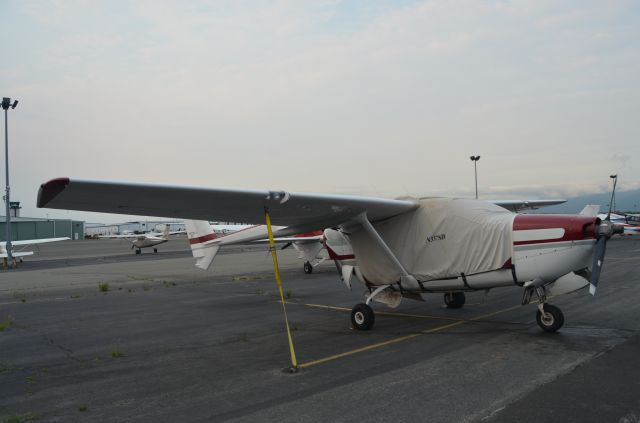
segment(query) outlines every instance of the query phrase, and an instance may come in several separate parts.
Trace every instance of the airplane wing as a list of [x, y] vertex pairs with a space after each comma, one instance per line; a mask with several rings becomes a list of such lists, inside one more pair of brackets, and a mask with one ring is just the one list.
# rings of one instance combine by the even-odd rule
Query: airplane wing
[[[71, 239], [68, 237], [60, 237], [56, 238], [37, 239], [25, 240], [21, 240], [13, 241], [11, 242], [12, 246], [24, 246], [45, 243], [56, 242]], [[7, 243], [3, 242], [2, 242], [3, 247]]]
[[489, 202], [497, 205], [514, 212], [518, 212], [526, 210], [532, 210], [537, 209], [543, 207], [565, 203], [568, 200], [564, 199], [556, 199], [554, 200], [486, 200]]
[[134, 234], [128, 235], [130, 234], [124, 234], [122, 235], [101, 235], [97, 237], [100, 239], [126, 239], [130, 240], [137, 239], [144, 239], [145, 237], [144, 235]]
[[292, 193], [281, 191], [216, 189], [195, 187], [95, 181], [58, 178], [42, 184], [38, 193], [38, 207], [149, 216], [157, 216], [198, 220], [229, 221], [240, 221], [248, 223], [263, 224], [265, 207], [269, 208], [273, 225], [288, 226], [279, 235], [293, 234], [335, 226], [366, 212], [370, 221], [378, 221], [413, 210], [418, 206], [414, 201], [327, 194]]
[[[11, 253], [13, 257], [19, 257], [30, 256], [34, 254], [34, 252], [32, 251], [23, 251], [21, 252], [15, 251]], [[0, 252], [0, 258], [8, 258], [8, 254], [4, 252]]]

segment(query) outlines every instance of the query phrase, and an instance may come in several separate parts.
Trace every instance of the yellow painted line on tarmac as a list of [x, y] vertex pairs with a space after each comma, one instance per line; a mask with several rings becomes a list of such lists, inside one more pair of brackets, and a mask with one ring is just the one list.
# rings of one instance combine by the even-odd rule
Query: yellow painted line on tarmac
[[[424, 330], [414, 333], [389, 340], [354, 349], [319, 359], [299, 364], [299, 368], [305, 368], [364, 352], [380, 348], [386, 346], [398, 343], [424, 335], [430, 334], [448, 329], [468, 323], [480, 320], [520, 308], [523, 306], [517, 305], [511, 307], [465, 320], [460, 320], [444, 325], [432, 329]], [[350, 310], [345, 308], [328, 306], [314, 305], [309, 305], [338, 310]], [[394, 313], [387, 313], [395, 315]]]
[[[466, 321], [466, 319], [455, 318], [451, 317], [442, 316], [424, 315], [401, 313], [381, 312], [376, 311], [376, 315], [389, 316], [406, 317], [423, 318], [439, 320], [458, 321]], [[350, 308], [334, 306], [327, 305], [313, 304], [304, 304], [305, 306], [315, 308], [326, 309], [331, 310], [351, 312]]]

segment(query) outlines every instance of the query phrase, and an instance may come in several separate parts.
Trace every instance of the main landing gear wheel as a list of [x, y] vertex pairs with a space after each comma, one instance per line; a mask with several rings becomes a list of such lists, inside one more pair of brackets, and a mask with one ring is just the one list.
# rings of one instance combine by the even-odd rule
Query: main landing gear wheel
[[135, 254], [141, 254], [141, 250], [139, 249], [138, 248], [135, 252]]
[[354, 329], [359, 330], [368, 330], [372, 328], [374, 324], [375, 320], [375, 315], [373, 309], [366, 304], [362, 303], [354, 306], [351, 313], [351, 322]]
[[454, 309], [461, 308], [465, 304], [466, 298], [464, 292], [453, 292], [449, 293], [444, 293], [444, 301], [447, 308]]
[[536, 320], [538, 324], [544, 331], [549, 332], [555, 332], [563, 326], [564, 322], [564, 316], [562, 312], [558, 307], [546, 303], [543, 305], [544, 311], [544, 316], [539, 308], [536, 315]]
[[313, 271], [313, 267], [309, 261], [306, 261], [304, 264], [304, 272], [307, 274], [311, 274]]
[[155, 253], [159, 252], [158, 251], [157, 248], [154, 248], [153, 251]]

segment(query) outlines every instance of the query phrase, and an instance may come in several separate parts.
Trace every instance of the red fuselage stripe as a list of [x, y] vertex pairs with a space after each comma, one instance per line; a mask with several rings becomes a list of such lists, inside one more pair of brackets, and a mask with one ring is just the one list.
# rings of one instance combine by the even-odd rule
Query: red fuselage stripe
[[189, 242], [191, 245], [196, 244], [203, 243], [217, 238], [217, 235], [214, 233], [206, 235], [199, 237], [189, 239]]
[[514, 245], [520, 245], [539, 244], [570, 241], [576, 241], [596, 238], [595, 232], [596, 228], [597, 218], [584, 216], [570, 215], [546, 215], [522, 214], [516, 216], [514, 220], [513, 227], [513, 231], [544, 229], [551, 229], [560, 228], [564, 229], [564, 234], [562, 238], [551, 239], [533, 240], [514, 242]]

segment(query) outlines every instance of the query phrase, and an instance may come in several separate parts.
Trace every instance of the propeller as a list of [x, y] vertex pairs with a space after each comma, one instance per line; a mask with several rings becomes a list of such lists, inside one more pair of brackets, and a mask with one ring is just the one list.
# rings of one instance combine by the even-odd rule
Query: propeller
[[595, 245], [592, 265], [589, 291], [591, 295], [595, 295], [596, 289], [598, 284], [606, 250], [607, 241], [615, 234], [621, 234], [625, 231], [622, 226], [611, 223], [611, 215], [617, 180], [617, 174], [609, 177], [613, 179], [613, 188], [608, 213], [605, 219], [599, 223], [596, 229], [596, 238], [597, 240]]

